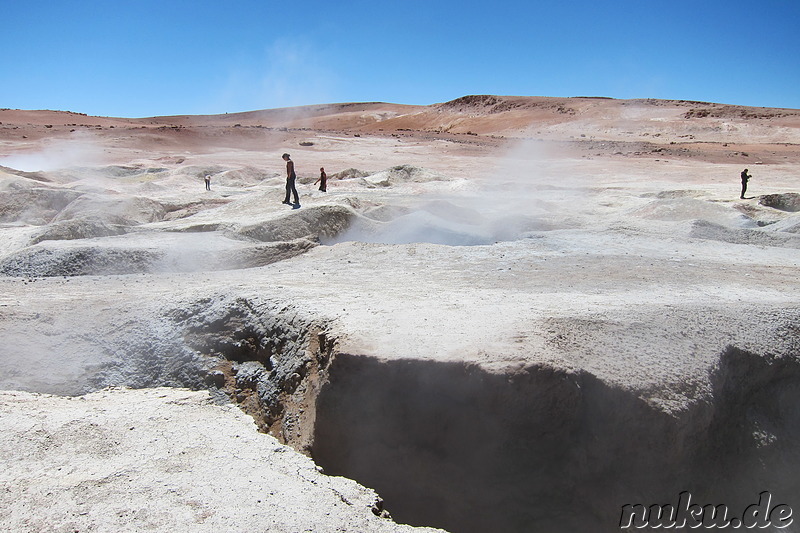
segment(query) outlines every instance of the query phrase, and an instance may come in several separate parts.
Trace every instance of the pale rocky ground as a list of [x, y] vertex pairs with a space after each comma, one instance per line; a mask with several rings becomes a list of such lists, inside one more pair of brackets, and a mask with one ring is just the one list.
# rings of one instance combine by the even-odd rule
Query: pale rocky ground
[[[0, 111], [0, 334], [0, 389], [78, 396], [107, 386], [208, 388], [219, 402], [231, 395], [268, 432], [313, 458], [331, 474], [349, 476], [379, 492], [396, 521], [460, 531], [616, 531], [621, 505], [667, 501], [686, 489], [711, 503], [741, 504], [766, 489], [786, 503], [800, 505], [800, 487], [789, 473], [800, 464], [800, 377], [798, 355], [800, 224], [795, 195], [800, 187], [800, 112], [686, 102], [469, 97], [435, 107], [347, 104], [203, 117], [112, 119], [62, 113]], [[191, 494], [234, 530], [255, 507], [233, 516], [216, 497], [214, 465], [188, 465], [177, 490], [207, 485], [207, 496]], [[398, 527], [358, 503], [339, 514], [319, 496], [315, 529]], [[78, 524], [100, 528], [127, 488], [108, 464], [109, 490], [94, 493], [95, 507]], [[93, 404], [157, 409], [158, 396], [114, 389], [89, 396]], [[20, 402], [37, 413], [66, 410], [77, 401], [15, 394], [3, 398], [4, 413]], [[243, 420], [187, 391], [178, 391], [210, 414], [203, 429], [207, 436]], [[284, 151], [296, 161], [302, 208], [282, 206]], [[4, 479], [34, 483], [31, 472], [57, 459], [21, 452]], [[4, 420], [3, 446], [14, 446], [32, 426]], [[165, 401], [161, 408], [175, 425], [201, 424]], [[136, 529], [138, 502], [128, 500], [119, 524]], [[746, 167], [753, 176], [746, 200], [739, 200], [739, 172]], [[198, 515], [176, 511], [161, 524], [167, 530]], [[269, 513], [260, 522], [278, 532], [291, 519]], [[322, 165], [331, 177], [327, 194], [312, 185]], [[2, 519], [21, 529], [29, 511], [18, 510]], [[253, 433], [244, 448], [277, 446]], [[76, 491], [54, 477], [53, 484], [74, 502]], [[133, 435], [120, 430], [110, 437], [126, 446]], [[365, 503], [373, 493], [348, 485]], [[203, 189], [204, 174], [212, 173], [212, 192]], [[157, 495], [168, 514], [170, 495]], [[313, 511], [288, 506], [289, 516]], [[32, 506], [39, 492], [24, 491]], [[267, 481], [261, 491], [281, 491]], [[298, 478], [296, 491], [311, 490]], [[193, 440], [188, 428], [177, 439]], [[78, 432], [68, 446], [81, 446]]]
[[291, 533], [307, 531], [395, 532], [421, 529], [399, 526], [381, 516], [381, 501], [374, 492], [349, 479], [322, 475], [312, 460], [256, 430], [253, 420], [236, 407], [214, 405], [207, 392], [157, 388], [136, 390], [108, 389], [76, 398], [0, 391], [0, 447], [6, 467], [0, 473], [4, 531], [134, 531], [233, 531], [261, 525], [270, 531]]

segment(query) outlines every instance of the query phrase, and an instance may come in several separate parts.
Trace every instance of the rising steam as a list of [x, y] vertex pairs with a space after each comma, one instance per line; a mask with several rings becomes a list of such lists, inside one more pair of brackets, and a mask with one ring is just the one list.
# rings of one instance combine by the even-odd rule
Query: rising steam
[[31, 152], [14, 154], [0, 159], [0, 165], [27, 172], [50, 171], [68, 168], [76, 166], [89, 166], [103, 163], [105, 159], [103, 149], [89, 136], [82, 134], [67, 138], [47, 139], [42, 140], [40, 148]]
[[346, 232], [327, 242], [327, 244], [348, 241], [394, 244], [421, 242], [457, 246], [490, 244], [495, 242], [516, 240], [530, 236], [535, 232], [570, 226], [588, 197], [588, 188], [585, 180], [565, 169], [560, 168], [538, 143], [527, 141], [511, 146], [498, 158], [489, 175], [471, 182], [452, 181], [451, 191], [416, 196], [402, 204], [392, 205], [365, 212], [363, 217], [356, 220]]

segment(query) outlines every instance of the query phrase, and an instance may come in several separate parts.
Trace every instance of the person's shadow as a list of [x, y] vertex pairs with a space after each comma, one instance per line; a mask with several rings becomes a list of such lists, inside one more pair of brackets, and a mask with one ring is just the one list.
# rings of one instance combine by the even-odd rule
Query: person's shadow
[[757, 196], [753, 196], [749, 197], [740, 197], [740, 199], [750, 200], [751, 199], [755, 199], [756, 197]]

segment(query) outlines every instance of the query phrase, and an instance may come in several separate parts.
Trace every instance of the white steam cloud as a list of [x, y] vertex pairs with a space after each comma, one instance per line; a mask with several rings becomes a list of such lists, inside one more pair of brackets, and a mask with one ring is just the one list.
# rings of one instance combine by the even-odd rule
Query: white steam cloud
[[578, 217], [587, 210], [587, 203], [590, 193], [589, 184], [558, 157], [547, 153], [542, 143], [527, 141], [513, 145], [497, 158], [488, 174], [479, 180], [454, 182], [453, 190], [444, 193], [426, 194], [408, 202], [365, 213], [365, 217], [355, 222], [349, 230], [330, 242], [354, 241], [393, 244], [421, 242], [449, 245], [478, 245], [526, 238], [536, 232], [575, 226]]
[[104, 163], [106, 159], [103, 148], [99, 145], [89, 136], [82, 134], [67, 138], [49, 139], [42, 140], [40, 148], [30, 152], [21, 152], [0, 158], [0, 165], [22, 171], [29, 172], [57, 170], [79, 166], [90, 166]]
[[337, 76], [324, 60], [324, 54], [319, 52], [310, 44], [301, 40], [278, 40], [265, 50], [263, 57], [256, 61], [254, 65], [240, 62], [231, 69], [227, 81], [220, 94], [220, 106], [226, 111], [241, 111], [299, 106], [327, 102], [331, 100], [331, 88], [337, 84]]

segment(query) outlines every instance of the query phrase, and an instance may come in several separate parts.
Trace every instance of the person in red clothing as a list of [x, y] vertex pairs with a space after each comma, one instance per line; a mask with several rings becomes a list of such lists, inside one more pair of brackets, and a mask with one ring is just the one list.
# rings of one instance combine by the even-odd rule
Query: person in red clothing
[[326, 184], [327, 182], [327, 176], [325, 172], [323, 167], [321, 167], [320, 170], [320, 176], [318, 180], [314, 182], [314, 186], [316, 183], [320, 183], [319, 191], [326, 192], [327, 188]]

